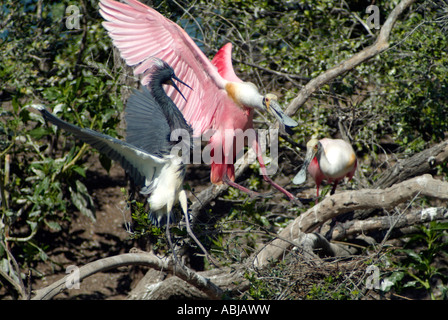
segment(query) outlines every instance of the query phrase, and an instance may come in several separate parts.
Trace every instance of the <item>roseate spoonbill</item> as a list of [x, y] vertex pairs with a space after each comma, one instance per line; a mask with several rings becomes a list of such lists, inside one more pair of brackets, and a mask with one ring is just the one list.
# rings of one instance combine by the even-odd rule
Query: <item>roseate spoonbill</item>
[[301, 169], [293, 179], [293, 184], [301, 184], [305, 182], [306, 178], [306, 168], [315, 181], [317, 188], [317, 195], [316, 202], [318, 204], [319, 190], [322, 180], [327, 180], [334, 183], [330, 194], [334, 194], [339, 181], [347, 177], [351, 180], [357, 168], [357, 159], [354, 151], [351, 145], [342, 139], [332, 139], [326, 138], [319, 140], [312, 138], [307, 144], [307, 151], [305, 159]]
[[[187, 86], [176, 76], [173, 69], [164, 61], [154, 58], [149, 88], [143, 87], [141, 91], [135, 90], [129, 98], [126, 105], [126, 142], [95, 131], [68, 123], [58, 118], [49, 112], [42, 106], [35, 106], [46, 120], [63, 129], [73, 134], [78, 138], [89, 144], [120, 164], [128, 173], [136, 185], [142, 186], [140, 193], [146, 196], [150, 207], [148, 218], [156, 225], [160, 227], [175, 222], [175, 217], [171, 210], [178, 200], [186, 220], [187, 231], [206, 254], [206, 251], [191, 231], [188, 214], [186, 193], [183, 189], [183, 181], [186, 173], [185, 165], [177, 153], [171, 153], [173, 146], [178, 145], [179, 141], [170, 141], [171, 131], [178, 129], [185, 130], [191, 134], [187, 135], [192, 138], [192, 129], [187, 123], [179, 110], [163, 89], [162, 84], [169, 84], [180, 92], [173, 79]], [[191, 147], [192, 141], [180, 141]], [[169, 240], [169, 229], [167, 225], [166, 231]]]
[[[234, 143], [248, 129], [253, 129], [254, 109], [267, 110], [275, 116], [279, 123], [287, 128], [297, 126], [297, 122], [284, 114], [278, 102], [269, 95], [262, 96], [254, 84], [243, 81], [237, 77], [233, 69], [231, 58], [232, 45], [229, 43], [219, 50], [211, 62], [183, 29], [175, 23], [164, 17], [155, 10], [135, 0], [126, 0], [127, 4], [111, 0], [101, 0], [99, 5], [101, 14], [106, 21], [103, 24], [121, 55], [129, 66], [134, 66], [134, 75], [142, 75], [141, 84], [148, 85], [148, 57], [155, 56], [164, 60], [172, 66], [177, 75], [191, 85], [194, 90], [187, 91], [185, 101], [172, 89], [168, 93], [193, 129], [196, 138], [211, 130], [212, 134], [209, 140], [211, 161], [211, 182], [215, 184], [226, 183], [252, 195], [256, 193], [234, 182], [235, 178], [234, 167], [235, 158], [244, 147]], [[294, 196], [269, 178], [256, 137], [251, 145], [257, 156], [264, 179], [292, 200]], [[229, 141], [229, 131], [233, 133], [233, 140]]]

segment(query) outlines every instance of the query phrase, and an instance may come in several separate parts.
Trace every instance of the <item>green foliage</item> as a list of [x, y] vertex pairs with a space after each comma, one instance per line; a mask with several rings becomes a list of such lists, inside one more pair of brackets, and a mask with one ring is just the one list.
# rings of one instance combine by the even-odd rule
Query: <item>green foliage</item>
[[314, 285], [309, 292], [306, 297], [307, 300], [352, 300], [357, 299], [361, 296], [359, 290], [355, 289], [343, 284], [344, 276], [340, 273], [332, 277], [331, 275], [325, 278], [323, 282], [319, 283], [319, 285]]
[[[446, 299], [448, 290], [446, 284], [448, 280], [448, 269], [439, 263], [440, 259], [447, 258], [446, 250], [448, 247], [448, 223], [443, 223], [431, 222], [428, 227], [423, 225], [419, 227], [419, 232], [411, 236], [407, 242], [404, 248], [397, 249], [392, 252], [394, 261], [399, 258], [394, 264], [394, 270], [387, 279], [393, 284], [395, 289], [399, 292], [406, 291], [406, 289], [415, 289], [421, 291], [425, 291], [430, 294], [431, 299]], [[435, 293], [437, 288], [439, 292], [438, 296]]]
[[[129, 231], [131, 238], [136, 239], [141, 239], [143, 238], [153, 245], [153, 250], [157, 252], [159, 251], [163, 253], [170, 249], [168, 245], [165, 232], [162, 229], [152, 225], [148, 219], [148, 209], [145, 204], [135, 200], [131, 200], [133, 201], [128, 201], [128, 205], [131, 209], [132, 220], [132, 224]], [[121, 191], [124, 193], [127, 191], [123, 190]]]
[[249, 281], [250, 285], [249, 289], [244, 298], [248, 300], [252, 299], [257, 300], [267, 299], [271, 299], [276, 296], [277, 292], [272, 287], [269, 282], [265, 282], [254, 273], [246, 273], [245, 278]]
[[[97, 10], [86, 3], [88, 9], [94, 15], [82, 15], [81, 29], [67, 29], [65, 22], [65, 9], [70, 1], [44, 2], [40, 8], [37, 1], [4, 1], [1, 5], [0, 18], [4, 23], [0, 32], [0, 79], [1, 104], [0, 109], [0, 154], [1, 226], [0, 241], [7, 243], [15, 243], [15, 249], [23, 263], [32, 264], [34, 260], [46, 260], [46, 244], [35, 241], [35, 235], [43, 228], [58, 232], [70, 218], [70, 213], [74, 208], [95, 221], [95, 209], [93, 200], [85, 183], [88, 166], [86, 159], [92, 153], [92, 149], [46, 123], [31, 107], [36, 104], [43, 105], [66, 121], [97, 130], [119, 138], [118, 127], [122, 105], [117, 86], [118, 75], [111, 71], [113, 66], [110, 62], [110, 41], [103, 28]], [[3, 251], [0, 256], [3, 266], [10, 265], [11, 261]], [[110, 169], [110, 160], [99, 158], [106, 169]]]
[[[70, 221], [72, 211], [77, 210], [94, 219], [94, 205], [87, 186], [90, 156], [95, 155], [106, 170], [110, 170], [110, 160], [47, 123], [30, 106], [37, 104], [44, 105], [66, 121], [120, 138], [119, 123], [123, 108], [118, 79], [120, 71], [112, 65], [112, 45], [101, 22], [96, 1], [82, 1], [80, 29], [67, 29], [65, 9], [72, 1], [5, 0], [0, 5], [0, 103], [0, 190], [1, 200], [0, 239], [0, 269], [15, 279], [20, 279], [5, 248], [13, 246], [21, 267], [29, 267], [38, 260], [46, 260], [48, 244], [37, 242], [35, 235], [42, 230], [59, 231]], [[392, 31], [391, 48], [319, 89], [293, 117], [301, 124], [294, 131], [291, 140], [302, 145], [311, 137], [339, 136], [342, 127], [367, 165], [360, 161], [360, 167], [367, 178], [373, 180], [380, 171], [381, 155], [387, 152], [385, 144], [392, 144], [399, 153], [411, 154], [445, 138], [448, 129], [447, 114], [448, 92], [446, 76], [448, 70], [447, 34], [439, 20], [440, 10], [433, 1], [422, 1], [415, 4], [400, 17]], [[366, 3], [358, 1], [303, 0], [297, 1], [204, 1], [161, 1], [153, 1], [160, 12], [185, 27], [210, 58], [226, 41], [234, 44], [233, 56], [236, 73], [244, 80], [254, 82], [264, 93], [275, 92], [285, 107], [308, 81], [372, 44], [379, 31], [366, 29], [360, 21], [367, 20]], [[239, 262], [256, 248], [267, 232], [274, 232], [289, 219], [272, 213], [267, 201], [251, 200], [233, 188], [223, 198], [231, 207], [216, 224], [216, 229], [227, 231], [214, 235], [212, 251], [229, 263]], [[446, 237], [445, 225], [431, 225], [409, 241], [408, 246], [398, 253], [406, 258], [397, 262], [398, 270], [389, 276], [398, 290], [410, 287], [432, 292], [435, 279], [446, 279], [435, 261], [444, 255], [442, 238]], [[163, 231], [148, 224], [144, 205], [135, 202], [133, 234], [134, 238], [149, 237], [159, 251], [167, 251], [167, 244]], [[344, 280], [343, 275], [333, 274], [308, 292], [308, 298], [351, 299], [358, 297], [358, 292], [337, 285]], [[284, 291], [254, 274], [247, 274], [251, 287], [248, 298], [263, 299], [281, 296]], [[266, 184], [258, 174], [259, 166], [254, 164], [246, 186], [260, 192]], [[397, 1], [375, 1], [380, 10], [381, 24], [396, 5]], [[279, 270], [272, 270], [274, 279], [281, 279], [286, 266], [280, 265]], [[185, 230], [171, 229], [176, 242], [184, 236]], [[281, 140], [280, 149], [296, 149], [297, 145]], [[446, 176], [448, 168], [442, 164], [436, 173]], [[295, 158], [289, 165], [298, 167]], [[255, 127], [267, 127], [257, 122]]]

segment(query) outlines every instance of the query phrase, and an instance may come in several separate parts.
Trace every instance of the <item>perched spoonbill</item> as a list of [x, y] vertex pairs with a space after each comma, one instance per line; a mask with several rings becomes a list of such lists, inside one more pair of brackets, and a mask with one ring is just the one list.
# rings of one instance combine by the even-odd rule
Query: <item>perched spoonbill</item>
[[317, 189], [317, 194], [316, 203], [318, 203], [319, 192], [319, 188], [323, 180], [327, 180], [334, 183], [330, 194], [333, 195], [339, 182], [346, 177], [347, 177], [351, 180], [357, 168], [357, 160], [356, 155], [351, 145], [342, 139], [332, 139], [326, 138], [319, 140], [313, 138], [307, 142], [307, 151], [305, 159], [301, 169], [293, 179], [293, 184], [303, 184], [306, 180], [306, 169], [310, 174], [316, 183]]

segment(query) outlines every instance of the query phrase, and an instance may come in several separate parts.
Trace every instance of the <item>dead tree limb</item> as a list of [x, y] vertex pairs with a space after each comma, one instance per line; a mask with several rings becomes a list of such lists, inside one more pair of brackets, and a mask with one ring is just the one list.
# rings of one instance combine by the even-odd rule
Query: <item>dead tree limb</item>
[[435, 166], [445, 162], [448, 158], [448, 139], [434, 146], [416, 154], [409, 158], [400, 160], [394, 165], [382, 174], [378, 180], [374, 184], [375, 187], [386, 188], [391, 186], [399, 182], [404, 181], [412, 177], [424, 174], [430, 172]]
[[[398, 160], [394, 165], [383, 172], [373, 185], [374, 188], [386, 188], [391, 186], [394, 184], [404, 181], [413, 177], [429, 173], [438, 165], [448, 161], [448, 139], [442, 142], [412, 156], [408, 158]], [[354, 214], [354, 220], [360, 219], [363, 220], [370, 216], [374, 211], [374, 209], [360, 210]]]
[[[336, 194], [326, 198], [321, 202], [308, 210], [297, 218], [279, 233], [279, 237], [287, 239], [292, 241], [300, 237], [302, 233], [309, 233], [321, 225], [328, 220], [350, 211], [371, 208], [391, 208], [412, 198], [418, 196], [427, 196], [444, 200], [448, 200], [448, 182], [437, 180], [430, 175], [423, 175], [392, 186], [386, 189], [367, 189], [352, 191], [347, 191]], [[268, 245], [263, 248], [254, 258], [254, 264], [259, 267], [264, 266], [272, 259], [278, 259], [291, 247], [291, 243], [280, 239], [275, 239]]]
[[441, 220], [448, 220], [448, 209], [440, 207], [433, 207], [420, 210], [416, 210], [401, 217], [400, 217], [399, 221], [394, 221], [394, 218], [389, 216], [374, 217], [367, 220], [348, 221], [340, 224], [333, 231], [331, 237], [332, 240], [340, 240], [348, 236], [355, 235], [362, 233], [366, 233], [388, 230], [392, 225], [396, 229], [408, 228], [417, 224]]
[[206, 294], [209, 299], [219, 299], [223, 294], [222, 290], [209, 280], [188, 268], [187, 267], [173, 264], [170, 259], [162, 259], [150, 253], [127, 253], [98, 260], [88, 264], [79, 268], [79, 278], [74, 278], [72, 274], [68, 275], [49, 286], [38, 290], [32, 300], [47, 300], [51, 299], [56, 295], [69, 287], [68, 286], [73, 285], [73, 280], [80, 281], [96, 273], [123, 266], [136, 265], [143, 265], [162, 270], [169, 271]]
[[296, 113], [296, 112], [308, 99], [311, 95], [323, 85], [327, 83], [346, 72], [351, 70], [362, 63], [383, 52], [389, 47], [389, 40], [392, 29], [400, 14], [408, 8], [416, 0], [402, 0], [389, 15], [381, 29], [377, 39], [374, 44], [357, 53], [349, 59], [326, 71], [310, 81], [302, 88], [294, 100], [289, 105], [285, 111], [286, 114], [290, 116]]
[[[159, 274], [162, 272], [151, 269], [130, 293], [128, 299], [131, 300], [166, 300], [174, 298], [191, 299], [208, 299], [209, 297], [202, 291], [176, 276], [164, 277]], [[220, 287], [223, 291], [230, 292], [245, 292], [249, 287], [249, 281], [243, 275], [248, 270], [241, 265], [233, 265], [233, 266], [198, 272], [202, 276], [211, 280], [216, 285]]]

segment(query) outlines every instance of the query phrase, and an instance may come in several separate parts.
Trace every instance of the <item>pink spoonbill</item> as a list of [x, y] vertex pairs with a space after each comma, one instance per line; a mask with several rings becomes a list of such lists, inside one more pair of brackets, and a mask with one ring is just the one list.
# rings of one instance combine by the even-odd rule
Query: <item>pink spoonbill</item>
[[307, 144], [307, 150], [305, 159], [301, 169], [293, 179], [293, 184], [301, 184], [305, 182], [306, 178], [306, 169], [310, 174], [316, 183], [317, 189], [317, 194], [316, 203], [318, 203], [319, 192], [319, 188], [323, 180], [327, 180], [329, 183], [333, 182], [333, 186], [330, 194], [333, 195], [339, 182], [346, 177], [351, 180], [357, 168], [357, 160], [356, 155], [351, 145], [342, 139], [332, 139], [326, 138], [319, 140], [312, 138]]
[[[237, 156], [245, 146], [234, 142], [241, 138], [248, 129], [253, 129], [254, 110], [267, 111], [274, 115], [282, 126], [289, 128], [297, 126], [297, 122], [284, 114], [278, 102], [270, 95], [261, 95], [254, 84], [242, 81], [234, 72], [231, 57], [232, 46], [229, 42], [219, 50], [211, 62], [189, 36], [180, 26], [163, 16], [155, 10], [135, 0], [126, 0], [127, 4], [111, 0], [101, 0], [99, 5], [101, 14], [106, 21], [103, 24], [121, 55], [128, 65], [133, 67], [134, 74], [141, 76], [140, 82], [146, 87], [150, 79], [149, 69], [151, 56], [160, 58], [172, 66], [176, 75], [194, 88], [185, 93], [185, 101], [177, 91], [170, 89], [167, 92], [192, 128], [197, 138], [207, 133], [211, 136], [208, 141], [211, 159], [211, 182], [215, 184], [226, 183], [251, 195], [258, 194], [235, 182], [234, 164]], [[291, 200], [296, 199], [293, 195], [275, 182], [268, 176], [256, 134], [254, 139], [249, 142], [254, 150], [258, 160], [263, 178], [274, 187], [285, 194]]]

